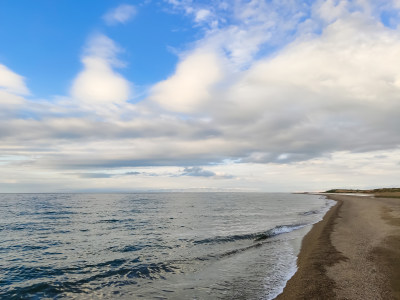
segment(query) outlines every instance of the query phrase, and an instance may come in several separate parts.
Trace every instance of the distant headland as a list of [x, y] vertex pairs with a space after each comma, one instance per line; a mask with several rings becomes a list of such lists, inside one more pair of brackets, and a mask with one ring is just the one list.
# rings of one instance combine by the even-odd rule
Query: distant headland
[[376, 189], [369, 189], [365, 190], [361, 189], [332, 189], [325, 192], [326, 193], [357, 193], [368, 194], [372, 194], [376, 197], [391, 198], [400, 198], [400, 188], [380, 188]]

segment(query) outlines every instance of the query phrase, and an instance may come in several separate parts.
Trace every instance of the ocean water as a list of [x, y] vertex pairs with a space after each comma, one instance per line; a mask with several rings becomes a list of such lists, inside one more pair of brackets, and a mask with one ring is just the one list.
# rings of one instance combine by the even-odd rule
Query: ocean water
[[272, 299], [281, 292], [286, 282], [296, 270], [296, 256], [300, 248], [302, 238], [315, 222], [319, 221], [334, 202], [321, 196], [309, 195], [254, 193], [136, 193], [132, 194], [0, 194], [0, 299]]

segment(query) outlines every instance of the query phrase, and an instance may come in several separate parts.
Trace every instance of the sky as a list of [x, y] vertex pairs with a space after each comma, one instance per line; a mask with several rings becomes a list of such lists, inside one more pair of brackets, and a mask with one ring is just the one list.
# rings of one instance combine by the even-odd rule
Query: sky
[[138, 0], [134, 1], [102, 0], [75, 1], [65, 0], [17, 0], [0, 2], [0, 192], [123, 192], [146, 191], [228, 191], [273, 192], [319, 191], [335, 188], [371, 188], [400, 186], [400, 0], [394, 0], [213, 0]]

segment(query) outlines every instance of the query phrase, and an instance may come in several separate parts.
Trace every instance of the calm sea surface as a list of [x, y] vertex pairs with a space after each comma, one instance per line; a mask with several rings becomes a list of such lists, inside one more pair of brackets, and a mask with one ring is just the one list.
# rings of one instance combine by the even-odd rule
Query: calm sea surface
[[296, 271], [296, 259], [302, 238], [315, 222], [319, 221], [333, 202], [320, 196], [306, 195], [256, 193], [138, 193], [134, 194], [0, 194], [0, 299], [273, 299], [282, 289], [286, 281]]

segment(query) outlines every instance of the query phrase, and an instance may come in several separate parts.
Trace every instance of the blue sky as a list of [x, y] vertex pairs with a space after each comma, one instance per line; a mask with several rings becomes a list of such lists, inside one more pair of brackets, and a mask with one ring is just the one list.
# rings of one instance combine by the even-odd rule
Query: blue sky
[[153, 1], [29, 1], [0, 2], [0, 192], [109, 191], [159, 190], [276, 191], [321, 190], [337, 187], [364, 188], [396, 185], [399, 177], [400, 141], [398, 116], [400, 112], [400, 62], [399, 1], [339, 0], [294, 1], [254, 0], [214, 1], [175, 0]]
[[130, 65], [122, 71], [125, 76], [139, 85], [148, 85], [165, 78], [172, 72], [177, 61], [177, 55], [171, 52], [174, 47], [180, 48], [195, 40], [196, 36], [201, 34], [201, 28], [194, 27], [191, 19], [173, 12], [171, 7], [160, 2], [133, 2], [136, 11], [140, 11], [132, 19], [122, 24], [107, 25], [103, 18], [106, 12], [115, 8], [117, 3], [113, 1], [86, 1], [78, 4], [67, 1], [5, 1], [0, 4], [0, 37], [2, 44], [0, 56], [2, 61], [14, 70], [19, 71], [28, 79], [27, 83], [36, 97], [47, 97], [68, 92], [72, 78], [82, 68], [79, 59], [83, 46], [90, 35], [100, 32], [110, 37], [117, 43], [123, 46], [124, 51], [120, 57]]

